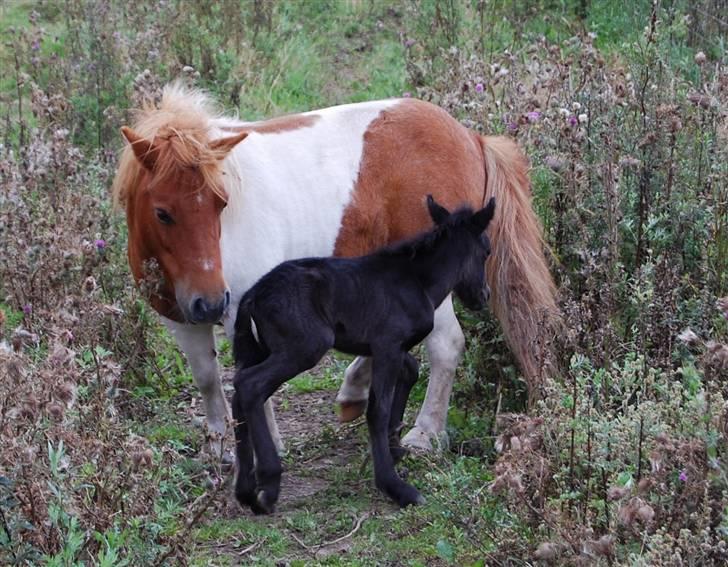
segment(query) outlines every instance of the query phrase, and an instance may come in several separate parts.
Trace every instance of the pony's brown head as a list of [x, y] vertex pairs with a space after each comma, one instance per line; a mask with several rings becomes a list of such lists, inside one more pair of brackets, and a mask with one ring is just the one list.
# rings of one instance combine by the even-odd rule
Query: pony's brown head
[[147, 276], [146, 269], [150, 260], [156, 260], [163, 274], [163, 281], [151, 298], [152, 305], [160, 314], [176, 320], [192, 323], [213, 323], [219, 321], [230, 302], [230, 293], [223, 276], [219, 239], [221, 233], [220, 214], [228, 202], [223, 180], [222, 162], [232, 148], [246, 137], [246, 132], [210, 142], [204, 130], [193, 131], [167, 126], [156, 130], [150, 139], [126, 126], [121, 130], [128, 143], [115, 183], [115, 192], [126, 208], [128, 228], [128, 255], [131, 269], [137, 282]]

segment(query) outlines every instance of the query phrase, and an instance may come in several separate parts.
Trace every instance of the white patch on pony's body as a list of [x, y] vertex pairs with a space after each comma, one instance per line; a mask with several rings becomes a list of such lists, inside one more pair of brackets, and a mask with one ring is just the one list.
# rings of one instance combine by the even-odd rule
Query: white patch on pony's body
[[201, 269], [204, 271], [213, 271], [215, 267], [215, 266], [214, 262], [210, 259], [209, 258], [205, 258], [200, 261]]
[[[272, 133], [251, 132], [247, 138], [234, 149], [226, 160], [228, 203], [221, 216], [221, 251], [224, 277], [231, 290], [231, 304], [227, 317], [234, 318], [240, 297], [262, 276], [282, 261], [311, 256], [328, 256], [332, 254], [340, 230], [345, 209], [351, 200], [357, 180], [363, 153], [365, 131], [382, 111], [398, 104], [397, 100], [380, 101], [345, 105], [305, 113], [319, 117], [311, 125]], [[228, 119], [216, 119], [211, 123], [218, 127], [244, 128], [246, 123]], [[229, 135], [221, 131], [218, 136]]]

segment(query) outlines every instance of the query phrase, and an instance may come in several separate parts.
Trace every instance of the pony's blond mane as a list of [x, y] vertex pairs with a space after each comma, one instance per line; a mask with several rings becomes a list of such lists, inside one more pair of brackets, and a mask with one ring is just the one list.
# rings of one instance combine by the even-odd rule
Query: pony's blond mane
[[[179, 83], [172, 83], [164, 87], [161, 101], [158, 105], [147, 104], [135, 113], [135, 120], [132, 128], [139, 135], [159, 146], [160, 150], [154, 169], [154, 186], [176, 175], [183, 169], [195, 168], [200, 172], [210, 189], [226, 201], [228, 196], [219, 181], [224, 153], [209, 148], [211, 125], [211, 120], [220, 116], [212, 102], [204, 92], [186, 87]], [[144, 169], [135, 156], [130, 144], [126, 144], [122, 154], [112, 188], [114, 205], [124, 207], [129, 198], [137, 191]]]

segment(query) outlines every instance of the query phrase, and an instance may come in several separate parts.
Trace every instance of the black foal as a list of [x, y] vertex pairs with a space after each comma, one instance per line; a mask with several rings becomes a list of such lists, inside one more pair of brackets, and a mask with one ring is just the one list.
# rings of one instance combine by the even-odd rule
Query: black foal
[[242, 298], [237, 314], [234, 349], [237, 367], [233, 405], [238, 473], [235, 490], [237, 499], [257, 513], [271, 513], [279, 495], [282, 466], [266, 423], [263, 403], [285, 382], [315, 365], [331, 347], [355, 355], [372, 356], [373, 368], [367, 413], [376, 485], [401, 506], [423, 502], [419, 492], [400, 478], [393, 467], [402, 450], [399, 445], [399, 430], [409, 393], [418, 376], [417, 361], [407, 352], [431, 332], [435, 308], [453, 291], [468, 308], [483, 309], [490, 293], [485, 282], [485, 261], [491, 249], [485, 230], [494, 213], [494, 198], [481, 210], [463, 209], [451, 214], [428, 195], [427, 205], [436, 228], [413, 239], [359, 258], [313, 258], [284, 262], [259, 280]]

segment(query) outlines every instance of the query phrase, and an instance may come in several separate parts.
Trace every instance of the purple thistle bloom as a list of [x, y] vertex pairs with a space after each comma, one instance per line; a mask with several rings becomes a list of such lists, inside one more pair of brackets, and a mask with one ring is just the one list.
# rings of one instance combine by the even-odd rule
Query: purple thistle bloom
[[484, 85], [481, 83], [477, 83], [475, 86], [475, 91], [479, 93], [482, 93], [484, 90]]
[[38, 51], [40, 48], [40, 43], [37, 39], [33, 41], [31, 47], [33, 51]]
[[25, 304], [22, 309], [24, 314], [29, 316], [32, 311], [32, 307], [31, 304], [27, 303], [29, 304]]
[[528, 112], [526, 116], [529, 122], [533, 123], [537, 122], [540, 118], [541, 117], [541, 113], [537, 111], [531, 111], [533, 112]]
[[682, 470], [679, 475], [679, 480], [684, 483], [687, 482], [688, 478], [687, 474], [685, 470]]
[[510, 121], [512, 122], [508, 122], [507, 127], [508, 130], [512, 132], [517, 130], [518, 129], [518, 125], [516, 122]]
[[408, 48], [412, 47], [415, 43], [415, 40], [410, 38], [405, 41], [404, 44], [405, 47]]
[[103, 239], [98, 239], [94, 242], [96, 247], [99, 252], [103, 251], [106, 247], [106, 241]]
[[408, 91], [405, 92], [404, 91], [402, 96], [405, 98], [409, 98], [411, 97], [411, 93]]
[[577, 125], [578, 124], [578, 120], [576, 116], [575, 115], [571, 115], [568, 119], [569, 124], [573, 127]]

